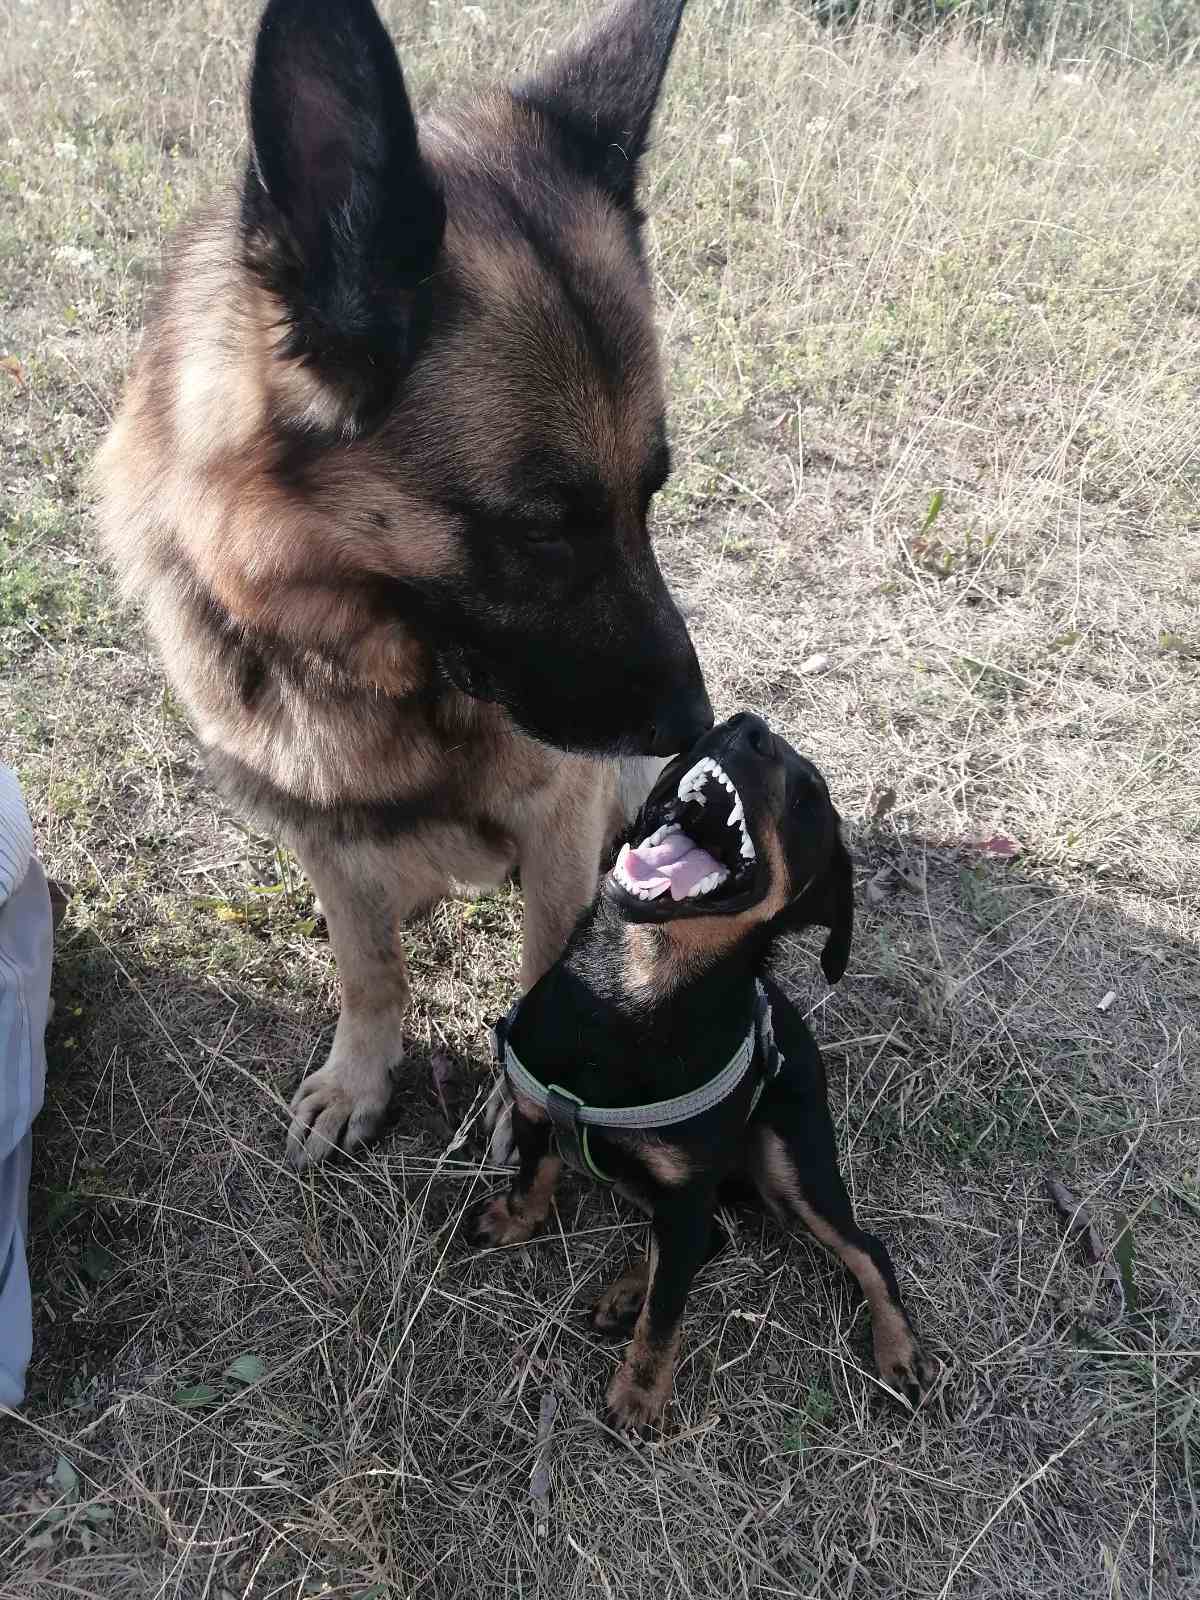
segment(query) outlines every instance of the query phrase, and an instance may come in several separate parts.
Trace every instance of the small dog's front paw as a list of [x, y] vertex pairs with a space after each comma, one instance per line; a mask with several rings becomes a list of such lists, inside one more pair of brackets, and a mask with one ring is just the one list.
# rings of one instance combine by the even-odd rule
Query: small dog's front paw
[[671, 1388], [670, 1372], [655, 1375], [648, 1384], [639, 1380], [626, 1362], [619, 1370], [610, 1384], [607, 1395], [607, 1423], [616, 1431], [644, 1437], [660, 1426]]
[[504, 1193], [485, 1201], [476, 1212], [470, 1226], [470, 1236], [473, 1243], [479, 1248], [525, 1243], [533, 1234], [533, 1225], [529, 1219], [513, 1211], [510, 1194]]
[[907, 1328], [875, 1341], [875, 1356], [880, 1376], [888, 1387], [903, 1396], [915, 1410], [927, 1396], [939, 1369], [937, 1363], [927, 1355], [911, 1330]]
[[628, 1335], [633, 1329], [643, 1306], [646, 1290], [646, 1272], [635, 1269], [617, 1280], [602, 1294], [591, 1313], [591, 1325], [594, 1331], [608, 1337]]

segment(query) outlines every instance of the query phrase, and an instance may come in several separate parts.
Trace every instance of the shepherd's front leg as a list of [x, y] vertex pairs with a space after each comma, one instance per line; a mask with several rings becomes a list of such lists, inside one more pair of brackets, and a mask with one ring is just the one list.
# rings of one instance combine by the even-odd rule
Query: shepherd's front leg
[[302, 836], [290, 841], [321, 903], [342, 986], [342, 1004], [332, 1047], [324, 1065], [303, 1079], [291, 1103], [288, 1156], [298, 1169], [323, 1160], [334, 1148], [351, 1149], [375, 1135], [391, 1098], [394, 1070], [402, 1058], [402, 1022], [410, 991], [399, 935], [402, 925], [415, 911], [448, 893], [449, 884], [426, 855], [411, 848], [356, 842], [331, 843]]
[[527, 990], [557, 961], [582, 912], [592, 903], [597, 887], [599, 863], [612, 828], [616, 773], [611, 763], [576, 757], [563, 757], [571, 763], [549, 800], [525, 818], [518, 842], [524, 909], [523, 947], [520, 980], [522, 990]]

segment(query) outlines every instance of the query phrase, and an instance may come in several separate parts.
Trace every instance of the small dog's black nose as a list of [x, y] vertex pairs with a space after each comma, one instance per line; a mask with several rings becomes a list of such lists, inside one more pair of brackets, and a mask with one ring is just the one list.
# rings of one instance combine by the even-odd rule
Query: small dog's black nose
[[746, 742], [754, 753], [765, 759], [774, 753], [774, 737], [765, 721], [752, 713], [741, 713], [731, 719], [731, 731], [736, 731], [737, 736]]
[[713, 726], [714, 714], [707, 692], [702, 685], [698, 689], [661, 703], [656, 711], [655, 720], [648, 730], [645, 752], [652, 755], [671, 755], [688, 749]]

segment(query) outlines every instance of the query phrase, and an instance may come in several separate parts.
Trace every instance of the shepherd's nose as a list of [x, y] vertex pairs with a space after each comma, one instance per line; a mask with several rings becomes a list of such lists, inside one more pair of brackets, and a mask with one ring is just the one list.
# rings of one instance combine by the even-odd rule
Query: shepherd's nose
[[647, 731], [644, 749], [647, 754], [667, 756], [687, 749], [712, 728], [714, 720], [713, 708], [703, 682], [680, 693], [665, 697], [656, 708], [653, 722]]

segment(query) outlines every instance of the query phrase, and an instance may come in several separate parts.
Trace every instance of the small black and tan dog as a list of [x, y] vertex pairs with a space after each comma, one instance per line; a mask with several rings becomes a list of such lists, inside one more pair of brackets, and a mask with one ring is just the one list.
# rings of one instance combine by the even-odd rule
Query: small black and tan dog
[[592, 1316], [597, 1331], [633, 1334], [625, 1360], [608, 1390], [609, 1420], [626, 1430], [658, 1423], [669, 1396], [684, 1310], [693, 1276], [719, 1244], [713, 1213], [724, 1189], [752, 1186], [778, 1219], [799, 1219], [854, 1274], [870, 1305], [876, 1362], [885, 1384], [917, 1403], [934, 1371], [909, 1324], [885, 1245], [858, 1227], [839, 1169], [821, 1055], [802, 1018], [764, 972], [773, 944], [784, 932], [816, 924], [830, 929], [820, 960], [829, 982], [839, 981], [848, 963], [852, 932], [852, 871], [828, 789], [816, 769], [752, 714], [729, 719], [665, 769], [563, 955], [497, 1028], [498, 1052], [508, 1080], [520, 1167], [509, 1191], [487, 1200], [474, 1220], [474, 1241], [491, 1246], [526, 1241], [546, 1218], [565, 1156], [640, 1205], [653, 1218], [650, 1254], [605, 1291]]

